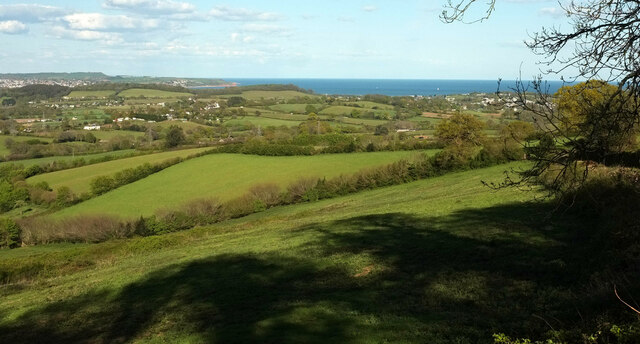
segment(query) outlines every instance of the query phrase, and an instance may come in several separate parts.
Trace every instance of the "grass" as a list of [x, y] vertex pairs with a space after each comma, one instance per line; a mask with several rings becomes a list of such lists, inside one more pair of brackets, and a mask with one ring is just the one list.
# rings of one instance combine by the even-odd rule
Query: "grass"
[[116, 137], [123, 136], [128, 136], [139, 137], [144, 136], [144, 132], [131, 131], [119, 130], [97, 130], [95, 131], [84, 131], [87, 132], [91, 132], [97, 139], [101, 140], [108, 141]]
[[47, 165], [52, 163], [56, 161], [61, 161], [70, 162], [79, 159], [84, 159], [88, 161], [92, 159], [98, 159], [107, 156], [112, 156], [116, 157], [131, 154], [136, 151], [133, 148], [128, 150], [124, 150], [109, 152], [92, 154], [69, 156], [54, 156], [42, 158], [13, 161], [1, 162], [0, 166], [14, 163], [23, 165], [25, 167], [36, 165]]
[[372, 126], [383, 125], [389, 123], [389, 122], [384, 120], [368, 119], [356, 118], [345, 117], [341, 118], [338, 118], [337, 121], [343, 123], [347, 124], [360, 125], [368, 125]]
[[0, 342], [13, 343], [55, 342], [216, 343], [243, 342], [282, 343], [493, 343], [491, 334], [498, 332], [541, 338], [550, 330], [544, 319], [557, 329], [592, 319], [598, 306], [617, 307], [616, 301], [609, 296], [598, 299], [586, 293], [585, 276], [579, 271], [593, 271], [591, 257], [576, 240], [571, 230], [587, 224], [559, 213], [550, 223], [540, 223], [549, 208], [542, 204], [529, 203], [537, 194], [508, 189], [495, 192], [481, 185], [480, 180], [500, 181], [505, 165], [486, 169], [459, 173], [310, 204], [277, 208], [245, 218], [195, 230], [162, 236], [109, 242], [96, 245], [57, 245], [0, 251], [0, 271], [15, 269], [41, 269], [42, 275], [28, 277], [28, 281], [0, 287]]
[[241, 94], [231, 95], [225, 95], [220, 98], [228, 98], [234, 96], [241, 96], [246, 99], [250, 100], [271, 99], [289, 100], [291, 99], [307, 97], [314, 98], [318, 96], [295, 91], [246, 91]]
[[395, 114], [395, 110], [381, 110], [365, 109], [347, 106], [331, 106], [326, 108], [319, 112], [320, 115], [337, 116], [350, 116], [354, 110], [359, 111], [361, 115], [365, 112], [369, 112], [370, 111], [380, 115], [388, 114], [392, 118]]
[[216, 198], [227, 200], [243, 195], [252, 186], [262, 183], [275, 183], [283, 188], [303, 177], [321, 178], [353, 173], [363, 168], [377, 166], [393, 162], [414, 154], [414, 152], [377, 152], [373, 153], [340, 154], [311, 156], [272, 157], [235, 154], [214, 154], [187, 161], [164, 170], [149, 177], [74, 206], [62, 210], [53, 216], [60, 217], [104, 213], [129, 218], [152, 214], [157, 210], [183, 204], [194, 199], [207, 198]]
[[225, 120], [224, 123], [225, 126], [233, 126], [242, 125], [247, 122], [248, 122], [256, 126], [266, 127], [271, 126], [279, 127], [280, 126], [284, 126], [291, 127], [298, 126], [302, 121], [278, 119], [260, 116], [261, 117], [247, 116], [246, 117], [237, 119]]
[[347, 105], [352, 106], [358, 106], [362, 108], [371, 109], [375, 109], [373, 108], [384, 110], [394, 110], [394, 106], [386, 104], [382, 104], [374, 102], [368, 101], [356, 101], [358, 102], [347, 103]]
[[52, 142], [51, 138], [44, 137], [28, 136], [10, 136], [0, 135], [0, 157], [4, 157], [12, 152], [10, 150], [6, 145], [7, 139], [11, 139], [15, 142], [23, 142], [36, 139], [40, 141], [48, 142]]
[[168, 128], [172, 126], [176, 126], [181, 128], [186, 131], [189, 130], [194, 130], [200, 128], [205, 128], [210, 129], [211, 127], [197, 123], [193, 122], [185, 121], [164, 121], [156, 123], [156, 125], [162, 128]]
[[150, 89], [128, 89], [119, 93], [118, 95], [125, 98], [135, 98], [139, 97], [154, 98], [174, 98], [187, 97], [194, 96], [191, 93], [175, 92], [166, 91]]
[[319, 104], [279, 104], [268, 107], [272, 110], [274, 110], [280, 112], [299, 114], [305, 114], [306, 112], [306, 108], [308, 105], [312, 105], [315, 109], [316, 107], [316, 112], [322, 109], [323, 105]]
[[70, 98], [106, 98], [111, 96], [115, 94], [116, 92], [112, 90], [99, 90], [97, 91], [73, 91], [67, 96]]
[[27, 179], [27, 183], [34, 184], [44, 181], [48, 183], [51, 188], [56, 189], [61, 186], [68, 186], [74, 193], [79, 194], [90, 191], [90, 182], [96, 177], [105, 175], [109, 176], [119, 171], [129, 168], [134, 168], [145, 163], [159, 163], [175, 157], [184, 157], [209, 149], [207, 148], [199, 148], [183, 150], [171, 151], [128, 158], [116, 160], [70, 169], [38, 175]]

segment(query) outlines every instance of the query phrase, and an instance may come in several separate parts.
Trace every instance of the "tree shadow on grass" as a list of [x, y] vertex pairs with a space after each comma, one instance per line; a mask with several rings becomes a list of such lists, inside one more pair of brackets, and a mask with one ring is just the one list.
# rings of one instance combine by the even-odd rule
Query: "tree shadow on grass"
[[28, 312], [12, 321], [0, 321], [0, 342], [14, 343], [75, 342], [117, 343], [148, 339], [172, 342], [189, 336], [194, 341], [227, 343], [238, 342], [292, 343], [337, 342], [490, 342], [493, 332], [509, 332], [525, 336], [539, 336], [552, 326], [561, 327], [575, 320], [578, 307], [583, 317], [590, 317], [589, 308], [583, 309], [579, 285], [586, 262], [582, 245], [573, 245], [575, 238], [567, 228], [573, 221], [538, 226], [539, 218], [547, 209], [525, 204], [514, 204], [485, 209], [461, 211], [446, 217], [421, 217], [398, 213], [369, 215], [310, 225], [291, 231], [289, 235], [308, 237], [307, 244], [289, 251], [257, 254], [245, 253], [221, 255], [161, 269], [117, 291], [96, 290]]

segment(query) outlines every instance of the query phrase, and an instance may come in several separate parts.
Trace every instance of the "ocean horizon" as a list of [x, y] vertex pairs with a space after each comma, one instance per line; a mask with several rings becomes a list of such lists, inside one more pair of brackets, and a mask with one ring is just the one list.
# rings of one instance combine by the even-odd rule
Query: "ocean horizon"
[[[498, 80], [468, 80], [446, 79], [331, 79], [309, 78], [223, 78], [230, 83], [235, 83], [239, 86], [245, 86], [267, 84], [292, 84], [305, 89], [311, 90], [317, 94], [340, 95], [357, 95], [378, 94], [390, 96], [441, 96], [454, 94], [481, 93], [496, 93], [498, 89]], [[516, 84], [516, 80], [502, 80], [500, 86], [500, 92], [512, 91]], [[547, 81], [550, 93], [554, 93], [561, 87], [568, 84], [558, 80]]]

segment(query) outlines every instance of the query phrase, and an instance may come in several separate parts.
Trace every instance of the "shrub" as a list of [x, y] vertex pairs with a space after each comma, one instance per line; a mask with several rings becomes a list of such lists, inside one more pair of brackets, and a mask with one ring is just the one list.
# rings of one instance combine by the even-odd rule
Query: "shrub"
[[27, 218], [16, 220], [22, 231], [21, 239], [27, 245], [43, 244], [61, 242], [84, 243], [93, 243], [100, 242], [115, 238], [123, 238], [128, 237], [132, 234], [129, 228], [121, 223], [117, 218], [106, 216], [84, 216], [59, 220], [55, 220], [48, 218], [37, 217]]
[[116, 183], [115, 179], [109, 176], [99, 176], [94, 179], [90, 182], [90, 186], [92, 194], [96, 196], [103, 194], [115, 188], [116, 187]]
[[20, 239], [21, 233], [21, 229], [19, 225], [11, 219], [5, 218], [0, 218], [0, 249], [5, 248], [14, 248], [19, 246], [21, 241]]

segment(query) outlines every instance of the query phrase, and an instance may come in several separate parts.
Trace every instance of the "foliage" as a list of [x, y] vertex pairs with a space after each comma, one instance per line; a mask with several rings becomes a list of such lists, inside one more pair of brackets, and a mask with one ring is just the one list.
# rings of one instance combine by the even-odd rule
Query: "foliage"
[[19, 225], [13, 220], [8, 218], [0, 218], [0, 249], [5, 248], [14, 248], [19, 246], [21, 242], [21, 229]]
[[183, 131], [181, 127], [175, 126], [174, 126], [169, 127], [169, 128], [165, 138], [165, 146], [169, 148], [177, 147], [178, 146], [185, 142], [185, 136]]
[[485, 124], [474, 116], [473, 115], [461, 114], [454, 114], [451, 118], [446, 119], [439, 123], [436, 129], [436, 137], [446, 145], [462, 146], [465, 145], [480, 145], [484, 135], [483, 131]]

